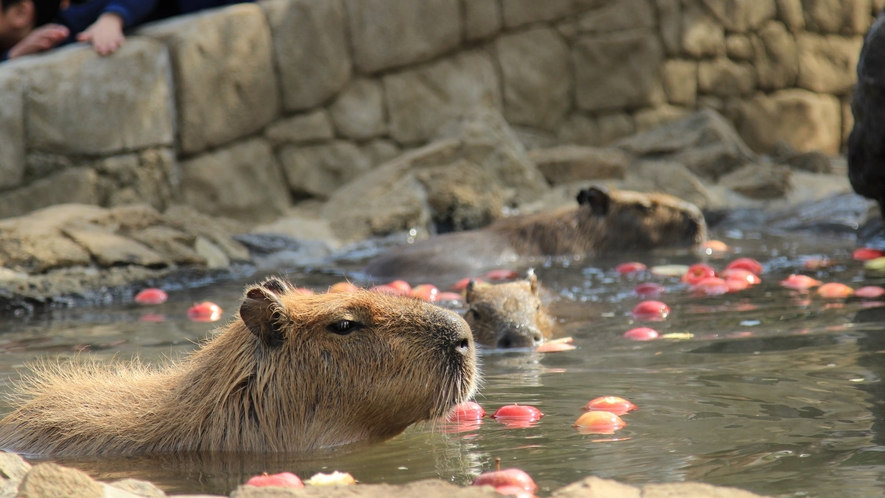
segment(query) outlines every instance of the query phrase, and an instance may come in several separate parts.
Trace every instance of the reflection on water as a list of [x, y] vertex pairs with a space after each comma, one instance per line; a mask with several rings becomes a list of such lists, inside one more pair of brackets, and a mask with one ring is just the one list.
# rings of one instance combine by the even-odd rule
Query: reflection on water
[[[573, 335], [578, 350], [543, 355], [529, 351], [488, 352], [481, 355], [485, 380], [477, 400], [490, 413], [505, 403], [535, 404], [546, 416], [530, 427], [512, 427], [487, 418], [477, 424], [455, 427], [427, 422], [382, 445], [337, 449], [313, 455], [174, 454], [156, 457], [62, 460], [105, 480], [134, 477], [151, 480], [171, 492], [226, 494], [253, 474], [288, 470], [305, 478], [319, 471], [346, 470], [363, 482], [399, 483], [434, 477], [465, 485], [500, 457], [503, 465], [526, 469], [541, 487], [541, 494], [592, 474], [633, 484], [695, 480], [781, 496], [880, 496], [885, 494], [885, 358], [885, 309], [856, 300], [831, 301], [781, 288], [777, 283], [791, 273], [799, 271], [824, 281], [839, 281], [853, 286], [885, 284], [885, 276], [865, 273], [861, 264], [851, 261], [849, 240], [792, 239], [727, 240], [742, 252], [767, 264], [762, 285], [736, 294], [705, 298], [691, 297], [677, 281], [644, 274], [621, 277], [612, 271], [617, 264], [633, 258], [650, 266], [668, 263], [689, 264], [699, 260], [691, 254], [661, 254], [539, 265], [536, 272], [555, 297], [551, 308], [562, 320], [563, 335]], [[91, 354], [103, 359], [139, 357], [148, 362], [164, 361], [188, 351], [211, 331], [212, 325], [187, 322], [184, 311], [195, 301], [211, 300], [223, 306], [226, 318], [235, 315], [244, 281], [169, 295], [171, 300], [161, 306], [66, 310], [27, 319], [4, 319], [0, 339], [0, 377], [16, 379], [30, 360]], [[640, 300], [631, 290], [641, 281], [661, 282], [668, 290], [659, 298], [673, 309], [667, 321], [652, 325], [663, 334], [678, 333], [685, 339], [630, 342], [620, 336], [635, 324], [628, 313]], [[572, 426], [588, 400], [601, 395], [621, 395], [640, 407], [622, 418], [630, 425], [611, 436], [579, 434]], [[289, 273], [299, 285], [323, 289], [340, 278], [329, 272]], [[838, 262], [834, 267], [803, 272], [804, 260], [823, 256]], [[727, 260], [715, 259], [708, 262], [721, 269]]]

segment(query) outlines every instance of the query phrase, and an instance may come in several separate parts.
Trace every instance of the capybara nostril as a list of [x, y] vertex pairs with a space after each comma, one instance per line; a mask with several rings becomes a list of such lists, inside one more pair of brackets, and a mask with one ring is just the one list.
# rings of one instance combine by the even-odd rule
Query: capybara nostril
[[503, 349], [511, 348], [512, 346], [511, 341], [509, 336], [504, 336], [498, 340], [496, 347]]

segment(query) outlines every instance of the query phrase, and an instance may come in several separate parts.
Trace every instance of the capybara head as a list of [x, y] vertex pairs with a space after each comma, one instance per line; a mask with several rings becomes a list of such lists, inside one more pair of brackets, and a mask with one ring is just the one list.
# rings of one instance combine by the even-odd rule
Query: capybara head
[[658, 193], [648, 194], [630, 191], [610, 191], [600, 188], [592, 187], [580, 191], [577, 196], [580, 216], [589, 221], [593, 228], [596, 249], [600, 252], [610, 252], [614, 250], [639, 250], [663, 247], [691, 247], [702, 243], [706, 238], [706, 225], [702, 212], [694, 204], [666, 194]]
[[0, 422], [0, 448], [23, 453], [66, 455], [158, 453], [176, 451], [299, 452], [363, 441], [378, 441], [393, 437], [415, 422], [437, 418], [473, 395], [478, 377], [473, 337], [464, 319], [452, 312], [418, 300], [365, 292], [306, 295], [298, 293], [286, 280], [271, 278], [246, 290], [238, 318], [189, 356], [160, 370], [137, 364], [107, 365], [74, 362], [41, 369], [23, 391], [30, 399]]
[[497, 348], [521, 348], [537, 346], [550, 335], [554, 321], [547, 311], [540, 298], [540, 287], [537, 277], [531, 269], [525, 279], [496, 285], [470, 281], [466, 289], [465, 299], [468, 309], [465, 314], [465, 319], [473, 332], [475, 339], [480, 345]]

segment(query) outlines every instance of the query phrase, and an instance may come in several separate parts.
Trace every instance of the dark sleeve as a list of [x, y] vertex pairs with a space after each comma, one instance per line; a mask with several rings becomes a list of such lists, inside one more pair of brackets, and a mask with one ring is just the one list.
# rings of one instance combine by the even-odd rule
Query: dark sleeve
[[158, 0], [91, 0], [82, 4], [74, 4], [59, 13], [59, 22], [68, 27], [72, 38], [77, 34], [84, 31], [97, 20], [102, 13], [113, 13], [119, 15], [123, 21], [125, 29], [129, 28], [145, 19], [156, 6]]
[[247, 3], [252, 1], [250, 0], [178, 0], [179, 9], [181, 14], [187, 14], [206, 9], [230, 5], [237, 3]]

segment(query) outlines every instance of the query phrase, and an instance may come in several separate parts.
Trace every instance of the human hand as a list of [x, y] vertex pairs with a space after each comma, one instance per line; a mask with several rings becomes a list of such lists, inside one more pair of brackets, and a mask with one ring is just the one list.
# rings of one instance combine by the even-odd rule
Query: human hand
[[116, 51], [123, 43], [125, 39], [122, 29], [123, 27], [123, 20], [119, 15], [112, 13], [104, 13], [90, 26], [76, 37], [78, 41], [91, 43], [98, 54], [103, 55], [108, 55]]
[[40, 52], [50, 49], [65, 39], [69, 36], [69, 30], [64, 26], [56, 24], [47, 24], [35, 29], [10, 49], [8, 53], [9, 59]]

